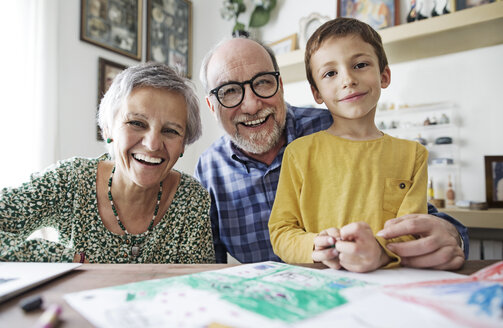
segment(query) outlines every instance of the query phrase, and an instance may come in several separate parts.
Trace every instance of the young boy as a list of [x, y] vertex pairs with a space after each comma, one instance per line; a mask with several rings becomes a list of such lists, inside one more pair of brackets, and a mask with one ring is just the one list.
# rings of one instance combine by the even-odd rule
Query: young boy
[[[305, 62], [307, 75], [315, 101], [320, 104], [325, 103], [335, 122], [326, 130], [294, 140], [285, 150], [277, 192], [269, 223], [270, 236], [274, 252], [283, 260], [290, 263], [323, 262], [329, 267], [359, 272], [371, 271], [381, 267], [390, 267], [399, 265], [401, 259], [386, 248], [387, 240], [374, 235], [383, 228], [387, 220], [410, 213], [427, 213], [426, 191], [427, 183], [427, 150], [417, 142], [394, 138], [379, 131], [374, 122], [375, 113], [381, 90], [390, 84], [390, 72], [380, 36], [372, 27], [355, 19], [347, 18], [337, 18], [319, 27], [306, 44]], [[413, 236], [407, 236], [399, 241], [411, 240]]]

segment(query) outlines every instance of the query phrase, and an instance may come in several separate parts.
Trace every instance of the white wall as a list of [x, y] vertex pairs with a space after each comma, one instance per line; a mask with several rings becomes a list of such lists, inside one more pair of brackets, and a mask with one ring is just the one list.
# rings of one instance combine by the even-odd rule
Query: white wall
[[[59, 0], [59, 10], [58, 57], [59, 61], [58, 70], [59, 89], [58, 106], [59, 113], [58, 122], [58, 140], [56, 160], [76, 156], [96, 156], [104, 152], [103, 143], [95, 140], [96, 133], [95, 116], [97, 103], [98, 75], [98, 56], [126, 65], [132, 65], [139, 62], [79, 40], [80, 8], [80, 0]], [[216, 43], [231, 34], [233, 23], [220, 18], [221, 0], [192, 0], [193, 14], [193, 56], [192, 63], [193, 79], [199, 95], [202, 121], [203, 121], [203, 137], [197, 142], [187, 148], [183, 158], [177, 163], [176, 168], [188, 173], [192, 174], [200, 154], [217, 138], [223, 133], [213, 116], [207, 108], [203, 91], [198, 78], [201, 61], [207, 51]], [[268, 27], [266, 36], [272, 41], [297, 32], [299, 19], [307, 10], [301, 6], [293, 5], [294, 2], [300, 4], [305, 2], [279, 0]], [[315, 0], [310, 6], [309, 10], [328, 11], [335, 15], [335, 2]], [[247, 15], [243, 15], [243, 21], [247, 21]], [[259, 36], [262, 31], [256, 31]]]
[[[503, 45], [496, 46], [416, 61], [392, 65], [392, 85], [383, 93], [382, 100], [414, 104], [441, 101], [451, 101], [456, 102], [463, 117], [461, 134], [466, 143], [461, 154], [463, 163], [461, 185], [463, 189], [457, 191], [460, 198], [485, 201], [483, 155], [503, 155], [503, 106], [500, 100], [501, 88], [503, 84]], [[98, 56], [127, 65], [138, 62], [79, 40], [80, 0], [60, 0], [59, 4], [58, 69], [59, 93], [59, 131], [58, 159], [79, 155], [84, 156], [95, 156], [105, 151], [102, 143], [96, 141], [95, 115], [97, 90]], [[177, 163], [176, 168], [192, 174], [199, 154], [223, 133], [206, 106], [203, 91], [198, 79], [200, 63], [205, 53], [217, 42], [231, 33], [233, 23], [220, 19], [221, 0], [193, 0], [193, 79], [199, 92], [203, 125], [203, 138], [187, 148], [185, 156]], [[336, 1], [316, 0], [311, 1], [279, 0], [277, 8], [273, 11], [271, 20], [267, 27], [254, 32], [267, 42], [274, 41], [299, 31], [299, 19], [314, 11], [330, 17], [335, 17]], [[287, 101], [296, 104], [313, 103], [307, 84], [301, 82], [285, 86]]]
[[96, 141], [96, 122], [95, 118], [97, 106], [98, 82], [98, 58], [102, 57], [112, 61], [126, 65], [131, 65], [139, 62], [80, 40], [80, 0], [59, 0], [58, 59], [58, 90], [59, 94], [58, 99], [58, 135], [59, 145], [56, 159], [62, 159], [74, 156], [96, 156], [105, 152], [104, 143]]
[[501, 95], [503, 83], [503, 65], [501, 61], [503, 57], [503, 45], [497, 46], [484, 48], [402, 64], [392, 65], [392, 83], [390, 88], [386, 90], [383, 99], [394, 100], [404, 100], [409, 103], [417, 103], [434, 102], [447, 100], [457, 104], [461, 120], [460, 137], [462, 144], [460, 151], [461, 168], [460, 181], [462, 189], [458, 192], [463, 199], [485, 201], [485, 188], [484, 155], [503, 155], [503, 106], [501, 102]]

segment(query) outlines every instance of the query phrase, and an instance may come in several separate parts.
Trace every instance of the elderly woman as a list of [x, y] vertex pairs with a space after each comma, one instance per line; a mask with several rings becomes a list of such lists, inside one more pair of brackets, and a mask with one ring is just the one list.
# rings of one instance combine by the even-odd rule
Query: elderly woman
[[[149, 63], [128, 68], [117, 76], [100, 104], [99, 122], [109, 153], [95, 159], [74, 158], [59, 162], [42, 173], [32, 175], [30, 181], [15, 189], [3, 189], [0, 195], [0, 260], [27, 261], [117, 263], [214, 263], [214, 255], [209, 214], [210, 199], [206, 190], [193, 178], [172, 168], [183, 154], [185, 146], [197, 140], [202, 133], [197, 99], [189, 82], [164, 65]], [[59, 234], [58, 242], [26, 238], [41, 227], [53, 227]]]

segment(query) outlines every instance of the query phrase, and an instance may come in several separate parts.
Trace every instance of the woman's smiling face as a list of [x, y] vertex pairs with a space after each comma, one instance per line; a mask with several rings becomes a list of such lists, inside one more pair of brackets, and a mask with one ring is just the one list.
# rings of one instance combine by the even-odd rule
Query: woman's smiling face
[[170, 171], [184, 150], [184, 138], [186, 130], [187, 116], [187, 107], [184, 97], [180, 94], [169, 90], [150, 87], [139, 87], [134, 89], [124, 103], [117, 114], [112, 132], [113, 144], [115, 156], [116, 174], [127, 178], [137, 185], [143, 187], [149, 187], [156, 186], [167, 177]]

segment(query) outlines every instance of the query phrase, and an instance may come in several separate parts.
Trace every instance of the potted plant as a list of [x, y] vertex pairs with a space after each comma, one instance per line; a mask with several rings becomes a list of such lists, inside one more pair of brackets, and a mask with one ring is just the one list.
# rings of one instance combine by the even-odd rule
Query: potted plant
[[221, 17], [227, 20], [234, 20], [234, 25], [232, 33], [235, 36], [244, 36], [248, 37], [249, 35], [248, 29], [251, 28], [258, 28], [264, 26], [270, 20], [270, 12], [276, 7], [276, 0], [253, 0], [254, 8], [249, 19], [248, 27], [245, 24], [238, 20], [239, 16], [247, 10], [247, 7], [244, 0], [223, 0], [223, 4], [221, 10]]

